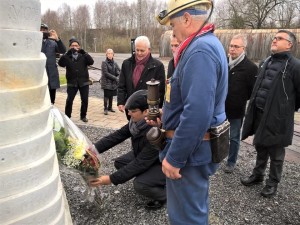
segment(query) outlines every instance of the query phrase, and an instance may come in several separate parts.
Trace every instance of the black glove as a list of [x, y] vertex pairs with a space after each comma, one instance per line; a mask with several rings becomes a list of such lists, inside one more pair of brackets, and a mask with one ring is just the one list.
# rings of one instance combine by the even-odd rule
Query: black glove
[[78, 52], [83, 55], [87, 53], [82, 49], [81, 48]]

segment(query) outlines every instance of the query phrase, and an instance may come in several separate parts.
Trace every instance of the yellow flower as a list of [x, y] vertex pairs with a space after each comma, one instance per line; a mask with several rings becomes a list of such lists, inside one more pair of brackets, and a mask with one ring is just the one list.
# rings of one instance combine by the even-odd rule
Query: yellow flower
[[81, 143], [76, 143], [76, 145], [74, 147], [74, 158], [79, 160], [83, 159], [83, 157], [85, 153], [85, 147], [83, 142], [79, 142]]

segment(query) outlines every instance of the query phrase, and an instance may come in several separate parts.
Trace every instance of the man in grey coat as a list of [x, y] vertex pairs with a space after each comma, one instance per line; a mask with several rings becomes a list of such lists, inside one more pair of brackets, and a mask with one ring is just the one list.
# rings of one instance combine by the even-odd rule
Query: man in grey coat
[[56, 91], [56, 89], [60, 88], [59, 74], [58, 71], [56, 61], [56, 56], [57, 52], [62, 54], [66, 52], [66, 48], [65, 46], [58, 36], [55, 30], [52, 30], [48, 31], [48, 27], [46, 24], [42, 23], [40, 29], [41, 32], [43, 32], [43, 39], [41, 52], [43, 52], [47, 58], [46, 63], [46, 70], [48, 78], [48, 85], [51, 102], [53, 104], [55, 103]]

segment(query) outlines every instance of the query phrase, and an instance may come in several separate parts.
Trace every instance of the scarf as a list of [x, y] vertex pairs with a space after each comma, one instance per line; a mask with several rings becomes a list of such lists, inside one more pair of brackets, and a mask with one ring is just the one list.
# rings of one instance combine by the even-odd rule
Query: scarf
[[198, 37], [209, 32], [213, 32], [214, 30], [214, 25], [212, 24], [206, 24], [197, 34], [195, 33], [191, 35], [185, 40], [182, 42], [178, 48], [178, 50], [179, 51], [175, 52], [174, 61], [175, 68], [176, 67], [178, 63], [183, 52], [192, 40], [194, 37]]
[[75, 62], [77, 60], [78, 56], [78, 52], [77, 51], [73, 53], [72, 52], [72, 57], [74, 60]]
[[230, 69], [230, 70], [240, 63], [245, 57], [245, 52], [242, 53], [242, 54], [235, 59], [232, 59], [230, 55], [229, 57], [229, 61], [228, 65]]
[[143, 130], [147, 127], [149, 126], [144, 119], [141, 120], [137, 122], [133, 122], [133, 121], [131, 118], [129, 122], [129, 127], [130, 133], [131, 133], [133, 137], [137, 135]]
[[150, 52], [146, 57], [141, 60], [138, 60], [135, 54], [135, 57], [136, 65], [133, 72], [133, 79], [132, 77], [133, 81], [134, 87], [136, 87], [139, 80], [143, 71], [147, 61], [148, 61], [150, 57]]

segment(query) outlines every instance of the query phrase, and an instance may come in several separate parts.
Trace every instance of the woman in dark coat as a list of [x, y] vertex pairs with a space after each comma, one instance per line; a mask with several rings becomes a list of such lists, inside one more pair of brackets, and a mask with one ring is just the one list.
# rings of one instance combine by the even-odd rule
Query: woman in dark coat
[[104, 91], [104, 114], [107, 115], [108, 111], [113, 112], [115, 112], [112, 107], [113, 97], [117, 95], [117, 89], [119, 80], [120, 70], [120, 69], [117, 63], [113, 60], [114, 54], [113, 50], [111, 49], [107, 49], [106, 54], [106, 60], [102, 62], [101, 68], [102, 70], [102, 75], [100, 80], [101, 82], [101, 87]]

